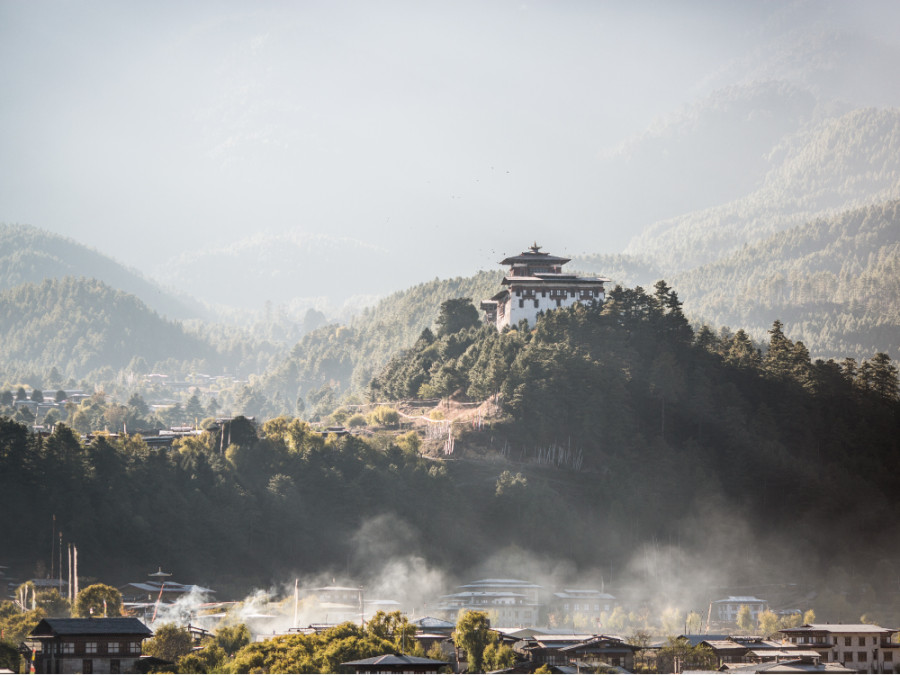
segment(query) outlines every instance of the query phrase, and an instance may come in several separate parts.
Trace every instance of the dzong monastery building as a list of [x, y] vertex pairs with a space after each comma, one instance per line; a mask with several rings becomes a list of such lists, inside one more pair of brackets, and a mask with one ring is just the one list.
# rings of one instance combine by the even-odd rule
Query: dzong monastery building
[[509, 266], [509, 270], [502, 282], [504, 288], [490, 299], [481, 302], [481, 308], [485, 313], [485, 321], [494, 324], [499, 331], [508, 326], [515, 326], [524, 318], [533, 327], [540, 312], [569, 306], [575, 303], [603, 302], [605, 298], [604, 283], [611, 281], [603, 277], [582, 277], [561, 271], [563, 266], [571, 260], [541, 252], [539, 245], [535, 244], [523, 253], [503, 259], [500, 264]]

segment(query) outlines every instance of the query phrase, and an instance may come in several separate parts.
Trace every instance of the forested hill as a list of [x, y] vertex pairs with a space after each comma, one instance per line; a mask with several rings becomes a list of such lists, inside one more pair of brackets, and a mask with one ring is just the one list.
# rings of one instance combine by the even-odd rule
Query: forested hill
[[[478, 304], [481, 299], [491, 297], [499, 288], [502, 272], [479, 272], [471, 277], [433, 280], [393, 294], [381, 300], [375, 307], [367, 309], [347, 326], [334, 324], [322, 327], [304, 336], [282, 363], [266, 372], [257, 391], [260, 411], [250, 410], [248, 414], [265, 411], [265, 399], [275, 396], [293, 403], [299, 398], [308, 416], [315, 416], [317, 407], [325, 414], [330, 413], [339, 397], [351, 392], [362, 395], [372, 378], [395, 352], [412, 344], [423, 330], [433, 325], [442, 302], [451, 298], [468, 297]], [[292, 408], [279, 412], [294, 412]]]
[[811, 361], [802, 341], [793, 341], [775, 321], [763, 355], [742, 331], [722, 338], [705, 327], [695, 334], [684, 319], [676, 293], [660, 281], [651, 296], [637, 289], [614, 288], [603, 307], [577, 306], [544, 314], [533, 330], [497, 332], [491, 327], [473, 328], [449, 335], [423, 335], [414, 347], [395, 357], [371, 384], [373, 400], [400, 399], [421, 394], [465, 396], [480, 401], [498, 392], [510, 422], [493, 426], [489, 435], [465, 434], [456, 442], [457, 454], [484, 454], [543, 461], [578, 474], [591, 473], [594, 487], [588, 504], [560, 505], [560, 533], [529, 532], [530, 521], [558, 500], [530, 482], [521, 491], [521, 518], [514, 531], [545, 546], [584, 534], [571, 521], [573, 513], [593, 518], [590, 537], [613, 547], [633, 538], [665, 537], [679, 528], [709, 563], [735, 564], [737, 555], [760, 567], [747, 575], [784, 577], [856, 561], [865, 566], [899, 553], [896, 514], [900, 492], [900, 408], [896, 365], [884, 354], [872, 354], [865, 360]]
[[871, 612], [897, 583], [888, 563], [900, 554], [897, 497], [900, 492], [900, 416], [895, 365], [879, 354], [863, 362], [810, 362], [804, 347], [773, 325], [768, 352], [762, 356], [742, 332], [723, 340], [708, 330], [692, 333], [681, 314], [677, 296], [662, 283], [652, 293], [615, 288], [603, 308], [578, 305], [543, 315], [533, 330], [497, 331], [477, 326], [423, 333], [413, 347], [391, 360], [373, 384], [373, 399], [414, 394], [423, 388], [481, 399], [499, 391], [501, 413], [489, 416], [482, 430], [469, 423], [451, 426], [457, 444], [451, 461], [419, 456], [429, 443], [414, 432], [325, 438], [298, 420], [272, 419], [257, 430], [247, 420], [235, 420], [225, 440], [217, 431], [177, 442], [172, 450], [147, 448], [139, 438], [100, 438], [85, 446], [64, 426], [45, 439], [29, 437], [25, 428], [0, 419], [0, 490], [7, 498], [8, 537], [21, 544], [11, 554], [19, 565], [46, 558], [46, 540], [28, 533], [56, 513], [58, 527], [78, 543], [87, 574], [122, 580], [146, 572], [146, 560], [156, 556], [204, 585], [267, 583], [310, 573], [340, 571], [363, 582], [391, 564], [428, 578], [475, 569], [503, 551], [512, 552], [498, 573], [528, 575], [516, 567], [532, 561], [563, 561], [573, 577], [615, 568], [617, 584], [633, 583], [655, 601], [677, 594], [685, 584], [700, 583], [705, 600], [711, 586], [798, 582], [817, 591], [814, 607], [822, 620], [848, 620], [846, 588], [854, 588], [849, 601], [865, 598]]
[[[114, 289], [95, 279], [66, 277], [61, 279], [47, 279], [38, 284], [28, 283], [0, 292], [0, 378], [16, 379], [15, 374], [48, 372], [54, 367], [63, 379], [86, 377], [92, 371], [104, 369], [110, 373], [128, 367], [142, 373], [159, 362], [201, 360], [215, 357], [215, 351], [202, 340], [186, 334], [180, 325], [162, 318], [134, 296]], [[26, 378], [41, 381], [42, 377]]]
[[713, 325], [742, 327], [758, 340], [763, 338], [774, 317], [781, 318], [787, 332], [807, 345], [814, 355], [837, 358], [848, 355], [860, 359], [880, 350], [900, 359], [900, 200], [845, 212], [826, 219], [818, 219], [754, 243], [723, 259], [676, 276], [672, 282], [685, 300], [686, 312]]
[[170, 318], [179, 319], [202, 316], [202, 311], [197, 303], [177, 297], [112, 259], [94, 250], [72, 240], [31, 226], [0, 224], [0, 290], [12, 288], [25, 283], [39, 283], [48, 278], [78, 277], [95, 278], [112, 287], [134, 295], [157, 312]]
[[651, 258], [669, 275], [711, 262], [747, 243], [751, 243], [821, 216], [900, 197], [900, 108], [855, 110], [840, 117], [827, 119], [791, 136], [768, 153], [772, 167], [759, 188], [737, 200], [655, 223], [631, 241], [624, 252]]

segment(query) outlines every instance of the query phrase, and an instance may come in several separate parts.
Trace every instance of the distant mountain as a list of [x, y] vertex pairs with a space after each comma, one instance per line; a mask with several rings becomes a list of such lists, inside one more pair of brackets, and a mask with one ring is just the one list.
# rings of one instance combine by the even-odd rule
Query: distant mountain
[[769, 171], [760, 187], [741, 198], [724, 204], [655, 223], [631, 241], [625, 252], [654, 260], [669, 275], [711, 262], [745, 245], [813, 219], [864, 205], [882, 202], [900, 196], [900, 109], [864, 109], [826, 120], [792, 136], [771, 151], [771, 157], [778, 160], [776, 167]]
[[717, 261], [670, 278], [684, 302], [686, 311], [716, 327], [724, 325], [742, 329], [759, 339], [767, 339], [765, 333], [775, 319], [783, 321], [785, 332], [803, 341], [814, 356], [869, 358], [877, 351], [885, 351], [894, 358], [900, 357], [900, 200], [840, 213], [833, 217], [817, 219], [761, 240]]
[[729, 85], [714, 91], [700, 99], [656, 120], [643, 134], [630, 138], [605, 155], [609, 184], [617, 186], [615, 192], [606, 198], [608, 205], [617, 208], [616, 217], [626, 225], [643, 227], [655, 221], [736, 199], [757, 188], [771, 167], [768, 152], [790, 134], [794, 134], [822, 114], [822, 104], [806, 87], [781, 81], [771, 80]]
[[394, 289], [388, 271], [401, 264], [386, 248], [373, 246], [355, 239], [317, 235], [259, 233], [234, 242], [214, 245], [204, 250], [184, 252], [155, 268], [153, 274], [169, 286], [180, 288], [212, 304], [258, 309], [267, 301], [292, 304], [297, 307], [337, 306], [355, 297], [355, 304], [369, 304]]
[[25, 283], [39, 284], [46, 279], [59, 279], [69, 276], [98, 279], [107, 285], [133, 295], [140, 299], [155, 311], [171, 318], [187, 318], [203, 316], [203, 311], [195, 301], [179, 297], [163, 289], [137, 272], [129, 269], [107, 256], [72, 240], [32, 226], [0, 224], [0, 289], [10, 289]]
[[185, 333], [180, 324], [164, 319], [136, 297], [114, 289], [99, 280], [67, 277], [62, 279], [46, 279], [38, 284], [28, 283], [0, 292], [0, 373], [41, 372], [55, 368], [65, 378], [80, 378], [95, 370], [103, 368], [122, 369], [142, 361], [146, 368], [167, 360], [199, 360], [213, 358], [216, 351], [203, 341]]

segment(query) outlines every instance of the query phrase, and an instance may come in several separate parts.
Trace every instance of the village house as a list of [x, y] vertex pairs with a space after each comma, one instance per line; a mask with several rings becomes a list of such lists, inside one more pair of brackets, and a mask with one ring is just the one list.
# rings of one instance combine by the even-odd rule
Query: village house
[[441, 661], [428, 658], [411, 656], [400, 654], [388, 654], [365, 659], [341, 663], [342, 667], [351, 669], [356, 673], [438, 673], [449, 665], [449, 661]]
[[594, 589], [587, 590], [571, 589], [564, 590], [553, 593], [550, 599], [548, 609], [549, 613], [557, 617], [572, 617], [578, 614], [592, 618], [598, 618], [602, 612], [609, 612], [614, 608], [615, 597], [607, 593]]
[[693, 646], [702, 645], [708, 647], [714, 653], [720, 667], [724, 666], [728, 667], [737, 664], [760, 664], [814, 657], [818, 658], [817, 652], [792, 645], [786, 644], [781, 640], [773, 639], [766, 639], [761, 636], [729, 635], [681, 635], [678, 639], [685, 639]]
[[509, 271], [501, 283], [505, 288], [491, 298], [480, 303], [485, 315], [485, 322], [496, 326], [498, 330], [517, 325], [523, 319], [528, 321], [529, 325], [534, 326], [539, 312], [570, 306], [575, 303], [603, 302], [605, 298], [604, 283], [611, 281], [603, 277], [583, 277], [563, 272], [562, 267], [571, 260], [541, 252], [539, 245], [535, 244], [519, 255], [505, 258], [500, 264], [509, 266]]
[[458, 587], [458, 593], [442, 596], [439, 610], [447, 618], [455, 620], [460, 612], [467, 610], [481, 611], [490, 614], [492, 624], [499, 626], [516, 626], [523, 627], [539, 625], [541, 605], [540, 594], [542, 586], [518, 579], [482, 579]]
[[734, 623], [736, 622], [742, 606], [748, 607], [753, 622], [757, 623], [759, 613], [765, 611], [767, 605], [766, 601], [752, 596], [729, 596], [723, 599], [713, 601], [711, 604], [712, 620], [724, 623]]
[[894, 672], [900, 663], [900, 643], [894, 641], [893, 636], [899, 629], [890, 629], [868, 624], [807, 624], [800, 627], [779, 630], [785, 638], [786, 643], [802, 649], [816, 651], [822, 663], [838, 663], [861, 672], [879, 673], [886, 672]]
[[34, 673], [121, 673], [134, 672], [136, 663], [140, 660], [143, 640], [152, 636], [152, 631], [139, 620], [131, 617], [110, 618], [44, 618], [31, 632], [25, 642], [29, 652], [26, 656], [33, 663]]
[[517, 643], [515, 649], [522, 654], [535, 666], [545, 665], [552, 666], [568, 666], [573, 665], [592, 668], [605, 665], [630, 671], [634, 669], [634, 654], [637, 648], [627, 643], [621, 638], [613, 636], [586, 634], [565, 634], [561, 635], [535, 635]]

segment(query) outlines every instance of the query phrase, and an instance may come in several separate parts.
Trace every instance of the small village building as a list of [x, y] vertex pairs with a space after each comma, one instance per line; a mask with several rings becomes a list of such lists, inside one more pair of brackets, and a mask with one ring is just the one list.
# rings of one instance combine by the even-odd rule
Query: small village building
[[711, 603], [712, 607], [712, 618], [716, 621], [726, 623], [735, 623], [737, 619], [742, 606], [747, 606], [750, 611], [753, 622], [757, 622], [759, 613], [765, 611], [767, 605], [766, 601], [752, 596], [729, 596], [723, 599], [716, 600]]
[[524, 655], [531, 663], [534, 668], [545, 664], [549, 666], [568, 666], [573, 665], [592, 668], [603, 665], [632, 670], [634, 666], [634, 654], [637, 648], [628, 644], [620, 637], [591, 634], [545, 634], [527, 638], [516, 644], [515, 650]]
[[614, 607], [615, 597], [610, 594], [594, 589], [587, 590], [571, 589], [564, 589], [563, 591], [555, 592], [550, 599], [548, 609], [549, 613], [558, 617], [572, 616], [579, 614], [589, 617], [599, 617], [602, 612], [610, 612]]
[[796, 628], [783, 629], [779, 632], [784, 636], [787, 643], [798, 648], [815, 651], [819, 655], [821, 663], [839, 663], [848, 668], [871, 673], [895, 672], [900, 664], [900, 643], [893, 641], [893, 635], [899, 630], [866, 624], [807, 624]]
[[401, 654], [389, 654], [360, 660], [342, 663], [342, 667], [351, 668], [356, 673], [439, 673], [441, 669], [449, 665], [449, 662], [426, 658], [410, 656]]
[[523, 318], [533, 327], [536, 322], [538, 314], [545, 311], [570, 306], [576, 302], [589, 303], [602, 303], [605, 298], [604, 283], [611, 281], [604, 277], [582, 277], [562, 271], [562, 267], [571, 260], [542, 252], [536, 243], [520, 255], [505, 258], [499, 263], [510, 267], [502, 282], [503, 289], [491, 298], [480, 303], [485, 315], [485, 322], [495, 325], [498, 330], [517, 325]]
[[458, 593], [442, 596], [439, 610], [449, 619], [455, 620], [462, 611], [470, 610], [486, 612], [490, 615], [492, 624], [499, 626], [529, 627], [538, 625], [542, 606], [540, 596], [541, 586], [523, 580], [490, 578], [475, 581], [458, 587]]
[[34, 673], [121, 673], [134, 672], [136, 664], [140, 660], [143, 640], [152, 636], [152, 631], [138, 619], [131, 617], [109, 618], [44, 618], [31, 632], [24, 643], [34, 657]]

